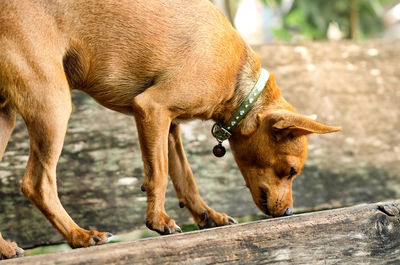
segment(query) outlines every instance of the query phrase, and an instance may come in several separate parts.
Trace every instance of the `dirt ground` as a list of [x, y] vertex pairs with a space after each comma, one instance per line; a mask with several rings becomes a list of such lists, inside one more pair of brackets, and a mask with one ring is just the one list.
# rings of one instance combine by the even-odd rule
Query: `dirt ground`
[[[318, 114], [318, 120], [343, 127], [343, 132], [327, 135], [314, 135], [309, 137], [309, 157], [303, 172], [295, 181], [293, 187], [295, 211], [306, 211], [400, 198], [400, 106], [400, 41], [372, 41], [366, 42], [312, 43], [297, 45], [273, 44], [254, 48], [261, 58], [263, 66], [274, 74], [284, 96], [302, 114]], [[132, 118], [104, 109], [82, 93], [73, 92], [74, 112], [71, 118], [63, 153], [58, 166], [58, 181], [60, 197], [66, 209], [79, 225], [117, 233], [144, 226], [145, 196], [139, 189], [143, 179], [143, 172], [135, 125]], [[223, 211], [233, 216], [241, 216], [260, 213], [255, 206], [229, 151], [225, 158], [215, 158], [211, 152], [215, 142], [210, 133], [212, 123], [196, 121], [184, 125], [184, 145], [201, 193], [205, 201], [216, 210]], [[24, 247], [60, 241], [59, 234], [19, 191], [19, 187], [28, 156], [28, 136], [23, 122], [19, 119], [17, 126], [0, 167], [0, 229], [5, 237], [15, 240]], [[167, 213], [180, 224], [192, 222], [186, 210], [179, 208], [171, 183], [169, 183], [166, 202]]]

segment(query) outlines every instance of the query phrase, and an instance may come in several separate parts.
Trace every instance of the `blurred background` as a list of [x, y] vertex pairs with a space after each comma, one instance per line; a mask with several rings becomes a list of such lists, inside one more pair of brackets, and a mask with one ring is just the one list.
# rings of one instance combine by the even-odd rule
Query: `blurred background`
[[229, 19], [247, 41], [252, 44], [262, 44], [276, 41], [288, 43], [316, 40], [326, 40], [337, 41], [343, 39], [364, 40], [376, 38], [391, 39], [400, 39], [400, 1], [396, 0], [212, 0]]
[[[400, 198], [400, 88], [400, 1], [386, 0], [213, 0], [216, 5], [221, 9], [259, 56], [264, 67], [274, 74], [284, 97], [302, 114], [317, 114], [319, 121], [344, 128], [341, 132], [327, 135], [310, 135], [309, 140], [309, 155], [302, 174], [294, 180], [293, 189], [295, 213], [308, 212]], [[57, 169], [59, 196], [65, 208], [79, 225], [85, 228], [111, 232], [117, 235], [113, 240], [118, 241], [156, 235], [145, 228], [146, 196], [140, 189], [144, 176], [137, 134], [133, 118], [105, 109], [81, 92], [73, 91], [74, 112], [71, 117], [63, 151]], [[210, 132], [213, 122], [192, 121], [183, 125], [184, 146], [202, 197], [215, 210], [227, 213], [242, 222], [265, 218], [256, 207], [229, 150], [224, 158], [215, 158], [211, 151], [216, 143]], [[0, 230], [5, 238], [13, 239], [24, 248], [41, 247], [25, 252], [31, 254], [69, 249], [64, 245], [47, 248], [42, 246], [61, 243], [63, 239], [44, 217], [20, 192], [20, 183], [28, 157], [29, 142], [25, 124], [19, 119], [0, 166]], [[180, 209], [171, 182], [168, 183], [165, 210], [186, 232], [196, 228], [186, 209]]]

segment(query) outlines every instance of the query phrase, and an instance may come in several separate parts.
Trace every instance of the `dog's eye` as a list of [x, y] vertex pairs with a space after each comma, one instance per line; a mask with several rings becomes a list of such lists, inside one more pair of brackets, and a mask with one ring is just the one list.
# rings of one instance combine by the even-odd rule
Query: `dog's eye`
[[289, 177], [292, 177], [297, 174], [297, 170], [295, 168], [291, 167], [290, 170]]
[[289, 179], [295, 176], [298, 172], [294, 167], [290, 167], [290, 168], [291, 169], [287, 170], [289, 168], [285, 168], [285, 170], [275, 172], [278, 177], [283, 179], [284, 178], [289, 178]]

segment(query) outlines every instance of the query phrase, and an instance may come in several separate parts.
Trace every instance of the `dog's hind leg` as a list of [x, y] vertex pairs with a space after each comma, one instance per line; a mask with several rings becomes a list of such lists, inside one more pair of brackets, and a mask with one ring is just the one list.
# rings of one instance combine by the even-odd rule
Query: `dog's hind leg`
[[70, 90], [61, 64], [50, 66], [52, 71], [47, 73], [46, 78], [38, 78], [39, 82], [31, 79], [25, 81], [26, 87], [22, 88], [29, 99], [29, 101], [20, 100], [17, 108], [26, 123], [30, 140], [30, 150], [29, 157], [21, 188], [22, 191], [27, 197], [46, 217], [53, 225], [66, 239], [72, 248], [90, 246], [105, 243], [112, 234], [85, 230], [79, 227], [68, 214], [63, 207], [58, 197], [56, 178], [56, 165], [62, 150], [63, 144], [68, 122], [72, 109]]
[[0, 260], [8, 259], [13, 258], [19, 257], [23, 256], [24, 252], [23, 249], [19, 248], [15, 242], [12, 242], [4, 240], [1, 233], [0, 234]]
[[180, 134], [180, 124], [171, 124], [168, 143], [168, 151], [169, 173], [173, 183], [181, 207], [186, 207], [194, 219], [199, 228], [207, 228], [237, 223], [234, 219], [228, 216], [224, 213], [219, 213], [210, 208], [201, 198], [194, 179], [192, 171], [185, 155]]
[[[13, 110], [9, 104], [4, 106], [0, 106], [0, 162], [2, 159], [2, 157], [13, 129], [14, 129], [16, 114], [14, 110]], [[0, 232], [0, 260], [23, 256], [24, 251], [20, 248], [19, 248], [15, 242], [11, 242], [4, 240]]]
[[[0, 106], [0, 160], [1, 162], [3, 156], [8, 142], [15, 125], [16, 116], [16, 112], [12, 109], [10, 105], [6, 105], [2, 107], [1, 105]], [[1, 104], [1, 97], [0, 99], [0, 104]]]

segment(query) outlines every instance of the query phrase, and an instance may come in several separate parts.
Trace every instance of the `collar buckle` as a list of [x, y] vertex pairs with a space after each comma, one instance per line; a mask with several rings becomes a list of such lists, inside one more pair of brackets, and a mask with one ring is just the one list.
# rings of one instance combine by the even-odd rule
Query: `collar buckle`
[[228, 139], [232, 135], [231, 132], [226, 129], [222, 126], [217, 123], [215, 123], [212, 128], [211, 132], [214, 137], [216, 138], [219, 143], [222, 143], [223, 141]]

